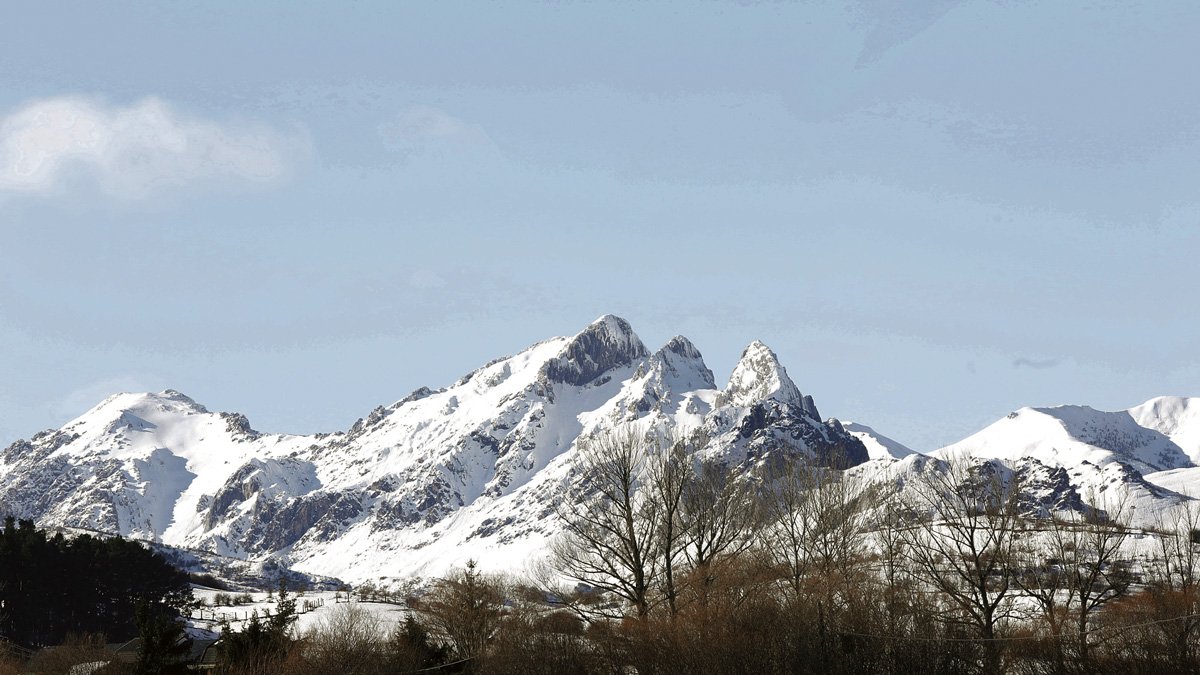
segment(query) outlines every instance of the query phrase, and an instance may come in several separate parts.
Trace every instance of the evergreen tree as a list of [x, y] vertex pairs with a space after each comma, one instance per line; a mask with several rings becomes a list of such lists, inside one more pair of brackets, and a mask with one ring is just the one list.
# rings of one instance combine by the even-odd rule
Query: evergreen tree
[[84, 535], [68, 539], [60, 533], [50, 537], [27, 520], [17, 521], [9, 516], [0, 535], [0, 634], [16, 643], [31, 646], [60, 644], [69, 633], [99, 633], [113, 640], [129, 639], [139, 633], [135, 610], [140, 602], [174, 618], [192, 599], [187, 576], [141, 544], [116, 537], [105, 539]]
[[155, 675], [174, 672], [186, 672], [186, 667], [183, 663], [190, 652], [192, 641], [186, 634], [182, 623], [170, 613], [143, 602], [139, 604], [136, 611], [141, 643], [135, 670], [138, 675]]

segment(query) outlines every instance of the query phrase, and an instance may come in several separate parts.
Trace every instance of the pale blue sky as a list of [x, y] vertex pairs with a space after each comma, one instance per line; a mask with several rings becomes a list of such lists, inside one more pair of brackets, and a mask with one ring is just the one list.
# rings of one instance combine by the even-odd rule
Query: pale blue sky
[[178, 388], [215, 410], [240, 410], [262, 431], [333, 431], [422, 385], [441, 386], [483, 363], [549, 336], [574, 333], [603, 312], [625, 316], [653, 350], [676, 333], [691, 337], [721, 380], [754, 338], [768, 343], [825, 415], [862, 422], [922, 450], [956, 440], [1019, 406], [1076, 403], [1117, 410], [1161, 394], [1200, 395], [1197, 261], [1200, 245], [1200, 7], [1191, 2], [895, 2], [854, 3], [6, 3], [0, 17], [0, 445], [66, 421], [116, 390]]

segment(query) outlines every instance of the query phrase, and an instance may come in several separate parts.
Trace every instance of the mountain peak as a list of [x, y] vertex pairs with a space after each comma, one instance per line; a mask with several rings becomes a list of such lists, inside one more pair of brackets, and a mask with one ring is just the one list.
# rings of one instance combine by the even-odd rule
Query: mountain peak
[[120, 417], [126, 413], [141, 411], [147, 409], [169, 409], [184, 412], [204, 413], [209, 411], [191, 398], [176, 390], [169, 389], [159, 392], [127, 392], [111, 395], [72, 422]]
[[656, 352], [652, 358], [659, 361], [677, 375], [684, 373], [694, 373], [690, 386], [712, 389], [716, 387], [714, 376], [705, 363], [702, 355], [692, 342], [683, 336], [675, 336]]
[[804, 398], [781, 364], [773, 351], [762, 342], [755, 340], [745, 350], [730, 376], [729, 382], [722, 394], [723, 400], [734, 405], [745, 406], [761, 400], [770, 399], [799, 406], [804, 406]]
[[614, 368], [631, 365], [634, 361], [647, 357], [649, 353], [628, 322], [611, 314], [607, 314], [598, 318], [566, 343], [557, 357], [548, 361], [544, 367], [544, 372], [548, 381], [580, 386], [588, 384], [604, 373]]
[[612, 314], [604, 314], [599, 317], [590, 323], [580, 334], [590, 331], [603, 331], [615, 337], [631, 337], [636, 338], [631, 326], [627, 320]]
[[687, 358], [698, 358], [702, 359], [700, 352], [689, 339], [681, 335], [677, 335], [669, 340], [659, 351], [661, 353], [669, 352]]
[[207, 409], [192, 398], [177, 390], [173, 389], [166, 389], [156, 393], [147, 393], [144, 397], [160, 402], [168, 402], [176, 404], [189, 409], [194, 409], [199, 412], [207, 412]]

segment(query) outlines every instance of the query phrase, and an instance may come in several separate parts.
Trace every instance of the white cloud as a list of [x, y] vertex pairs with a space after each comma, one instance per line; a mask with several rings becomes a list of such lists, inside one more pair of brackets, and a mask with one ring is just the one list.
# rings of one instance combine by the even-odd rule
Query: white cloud
[[306, 151], [306, 142], [295, 134], [284, 134], [264, 125], [223, 124], [182, 114], [160, 99], [151, 96], [124, 108], [83, 97], [57, 97], [31, 101], [0, 120], [0, 193], [52, 194], [64, 188], [66, 182], [80, 178], [92, 181], [104, 194], [123, 199], [138, 199], [185, 187], [235, 187], [276, 183], [287, 176], [295, 160]]

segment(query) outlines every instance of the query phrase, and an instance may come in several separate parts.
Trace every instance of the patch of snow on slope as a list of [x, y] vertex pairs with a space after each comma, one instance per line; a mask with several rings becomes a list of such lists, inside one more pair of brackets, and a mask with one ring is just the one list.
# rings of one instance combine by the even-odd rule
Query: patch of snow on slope
[[1152, 399], [1128, 411], [1133, 420], [1140, 426], [1160, 432], [1168, 438], [1185, 452], [1193, 463], [1200, 464], [1200, 398], [1176, 397], [1165, 396]]
[[845, 430], [860, 440], [867, 449], [869, 457], [873, 460], [885, 459], [896, 460], [918, 453], [906, 446], [894, 440], [879, 433], [870, 427], [852, 422], [842, 422]]

